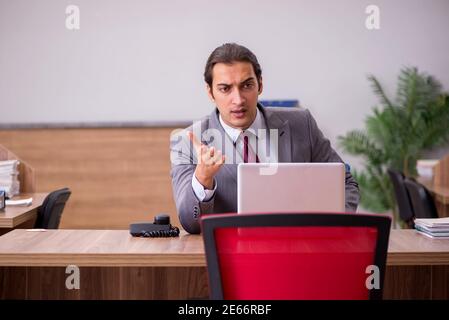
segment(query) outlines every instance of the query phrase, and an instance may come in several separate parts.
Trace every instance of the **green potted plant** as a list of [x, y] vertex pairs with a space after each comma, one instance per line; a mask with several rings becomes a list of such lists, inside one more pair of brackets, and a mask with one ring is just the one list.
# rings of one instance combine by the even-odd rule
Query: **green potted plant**
[[338, 137], [339, 145], [350, 154], [363, 157], [365, 161], [363, 170], [354, 170], [354, 175], [359, 184], [361, 195], [361, 207], [374, 212], [385, 212], [391, 210], [395, 219], [397, 219], [397, 211], [393, 189], [387, 174], [387, 169], [391, 168], [401, 171], [408, 177], [417, 177], [416, 164], [424, 150], [441, 145], [449, 141], [449, 96], [443, 92], [440, 83], [431, 76], [420, 72], [414, 66], [401, 69], [398, 79], [396, 98], [392, 100], [387, 96], [378, 80], [372, 74], [368, 78], [374, 91], [379, 98], [381, 104], [373, 108], [373, 114], [367, 117], [364, 130], [352, 130], [345, 135]]

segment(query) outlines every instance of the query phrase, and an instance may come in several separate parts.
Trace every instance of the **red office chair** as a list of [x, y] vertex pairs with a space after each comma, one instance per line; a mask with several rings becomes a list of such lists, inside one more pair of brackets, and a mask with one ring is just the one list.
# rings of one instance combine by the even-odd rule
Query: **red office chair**
[[[274, 214], [228, 214], [206, 215], [201, 218], [209, 279], [210, 299], [248, 299], [252, 300], [281, 299], [382, 299], [382, 293], [391, 220], [387, 216], [355, 214], [308, 213], [278, 213]], [[379, 288], [368, 289], [366, 283], [374, 283], [369, 276], [376, 273], [367, 268], [372, 265], [377, 266]]]

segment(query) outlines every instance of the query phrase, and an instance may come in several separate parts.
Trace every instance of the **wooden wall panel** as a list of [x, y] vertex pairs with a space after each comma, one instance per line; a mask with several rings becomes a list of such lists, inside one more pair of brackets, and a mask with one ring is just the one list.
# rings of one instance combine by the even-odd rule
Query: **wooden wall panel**
[[36, 179], [36, 191], [47, 192], [66, 186], [71, 188], [72, 193], [61, 220], [60, 228], [89, 229], [127, 229], [129, 224], [134, 221], [151, 220], [156, 213], [163, 212], [170, 214], [173, 223], [179, 226], [171, 189], [169, 150], [169, 135], [174, 128], [84, 128], [80, 129], [36, 129], [0, 130], [0, 143], [10, 150], [34, 168]]
[[449, 187], [449, 155], [443, 157], [437, 164], [434, 169], [434, 184], [437, 186]]

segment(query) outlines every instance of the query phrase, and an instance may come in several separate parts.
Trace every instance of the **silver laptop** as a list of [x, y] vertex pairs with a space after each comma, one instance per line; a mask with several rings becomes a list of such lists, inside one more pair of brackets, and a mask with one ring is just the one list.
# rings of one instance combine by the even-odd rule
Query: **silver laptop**
[[341, 163], [278, 163], [274, 164], [260, 163], [240, 163], [237, 176], [238, 182], [238, 213], [260, 213], [283, 212], [314, 212], [318, 211], [329, 212], [345, 212], [345, 165]]

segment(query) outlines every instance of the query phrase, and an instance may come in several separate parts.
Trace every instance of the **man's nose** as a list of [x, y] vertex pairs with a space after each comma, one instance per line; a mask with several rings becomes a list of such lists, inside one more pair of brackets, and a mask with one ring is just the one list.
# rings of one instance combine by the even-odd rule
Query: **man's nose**
[[239, 89], [235, 89], [232, 96], [232, 103], [236, 105], [242, 105], [245, 101], [245, 100], [242, 94]]

